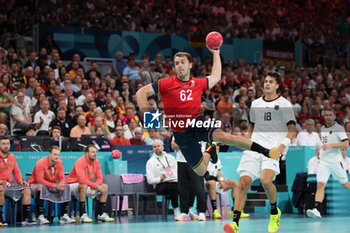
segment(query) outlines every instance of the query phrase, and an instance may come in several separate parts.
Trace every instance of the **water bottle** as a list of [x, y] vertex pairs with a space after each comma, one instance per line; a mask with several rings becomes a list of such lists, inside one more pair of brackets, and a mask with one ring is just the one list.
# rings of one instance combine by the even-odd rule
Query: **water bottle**
[[81, 212], [77, 211], [76, 219], [76, 223], [80, 223], [80, 213]]

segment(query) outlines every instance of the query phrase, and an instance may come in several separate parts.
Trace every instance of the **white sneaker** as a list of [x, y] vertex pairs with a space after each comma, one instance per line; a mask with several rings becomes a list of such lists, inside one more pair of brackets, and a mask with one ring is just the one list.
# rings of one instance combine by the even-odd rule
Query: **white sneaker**
[[112, 217], [111, 219], [107, 213], [103, 213], [102, 215], [98, 215], [97, 219], [99, 220], [97, 221], [109, 222], [113, 222], [114, 220]]
[[191, 209], [190, 207], [189, 212], [188, 214], [192, 221], [193, 220], [198, 220], [199, 216], [193, 212], [192, 207]]
[[316, 218], [320, 218], [322, 217], [319, 211], [315, 208], [313, 209], [308, 209], [306, 213], [308, 217]]
[[37, 224], [35, 220], [34, 222], [31, 218], [27, 217], [24, 221], [21, 222], [22, 226], [26, 226], [35, 225]]
[[174, 208], [174, 219], [178, 218], [180, 215], [181, 214], [179, 208]]
[[83, 223], [92, 223], [93, 221], [93, 220], [89, 218], [89, 217], [85, 212], [80, 218], [80, 222]]
[[201, 212], [200, 212], [198, 216], [198, 221], [206, 221], [206, 218], [205, 213]]
[[37, 219], [39, 225], [49, 224], [49, 221], [43, 216], [45, 215], [40, 215]]
[[75, 223], [75, 220], [70, 218], [68, 214], [64, 214], [60, 219], [60, 224], [68, 224]]
[[188, 221], [189, 219], [189, 215], [185, 213], [181, 213], [180, 215], [176, 216], [175, 216], [174, 220], [177, 221]]

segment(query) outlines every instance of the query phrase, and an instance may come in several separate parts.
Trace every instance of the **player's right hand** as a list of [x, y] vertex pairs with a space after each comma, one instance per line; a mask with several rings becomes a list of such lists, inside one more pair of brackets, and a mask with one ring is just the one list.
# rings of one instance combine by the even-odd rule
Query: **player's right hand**
[[316, 153], [317, 159], [320, 159], [320, 153], [321, 147], [319, 147], [316, 149]]
[[60, 184], [56, 184], [56, 189], [60, 191], [63, 191], [65, 188], [65, 184], [63, 183], [58, 183]]

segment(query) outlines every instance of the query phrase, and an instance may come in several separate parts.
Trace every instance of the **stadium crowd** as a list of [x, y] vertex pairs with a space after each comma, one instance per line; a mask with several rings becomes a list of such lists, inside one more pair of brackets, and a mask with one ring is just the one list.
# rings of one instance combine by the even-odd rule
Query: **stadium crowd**
[[[13, 50], [0, 50], [2, 62], [0, 90], [0, 122], [8, 127], [12, 133], [23, 134], [27, 127], [35, 127], [36, 135], [52, 135], [54, 126], [58, 126], [63, 137], [78, 137], [84, 134], [102, 134], [114, 144], [151, 144], [156, 139], [167, 141], [166, 145], [170, 145], [171, 132], [165, 128], [147, 131], [142, 129], [135, 93], [142, 86], [174, 73], [168, 56], [163, 58], [161, 54], [152, 59], [146, 54], [139, 65], [133, 56], [128, 57], [127, 61], [123, 59], [124, 55], [118, 52], [111, 68], [111, 73], [101, 77], [97, 63], [92, 62], [86, 71], [80, 63], [80, 58], [78, 54], [74, 55], [70, 64], [64, 66], [55, 47], [49, 54], [47, 48], [42, 47], [38, 56], [32, 51], [28, 57], [19, 55]], [[298, 130], [305, 129], [305, 121], [310, 118], [315, 121], [315, 130], [319, 133], [320, 127], [323, 122], [323, 109], [330, 106], [335, 108], [337, 112], [337, 122], [344, 126], [350, 119], [350, 74], [345, 65], [338, 67], [327, 67], [320, 64], [314, 67], [294, 67], [292, 63], [287, 63], [283, 67], [279, 61], [271, 61], [258, 64], [250, 64], [241, 59], [236, 62], [231, 58], [223, 67], [222, 81], [209, 91], [203, 92], [202, 103], [202, 114], [207, 118], [214, 118], [219, 119], [223, 122], [222, 127], [229, 132], [241, 134], [245, 133], [249, 124], [249, 108], [252, 101], [263, 95], [262, 84], [263, 75], [268, 70], [276, 70], [283, 74], [283, 80], [279, 87], [281, 95], [290, 100], [299, 123]], [[192, 72], [194, 76], [201, 78], [209, 74], [211, 70], [211, 62], [209, 57], [200, 65], [195, 57], [193, 64]], [[156, 109], [163, 111], [162, 102], [157, 97], [149, 97], [149, 103]]]

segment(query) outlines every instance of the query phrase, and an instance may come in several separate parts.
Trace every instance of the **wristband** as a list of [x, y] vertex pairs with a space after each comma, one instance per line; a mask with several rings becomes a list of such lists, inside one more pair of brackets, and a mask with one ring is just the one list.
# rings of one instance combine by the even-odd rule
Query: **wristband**
[[286, 146], [287, 148], [291, 142], [291, 140], [290, 139], [286, 137], [281, 143], [282, 144]]

